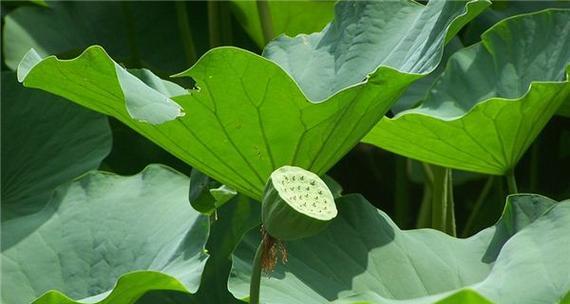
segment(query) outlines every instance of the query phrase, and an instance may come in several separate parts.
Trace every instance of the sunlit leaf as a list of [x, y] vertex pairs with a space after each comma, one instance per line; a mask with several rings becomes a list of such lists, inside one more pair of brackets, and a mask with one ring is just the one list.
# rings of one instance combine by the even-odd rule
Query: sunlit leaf
[[499, 23], [484, 34], [482, 43], [457, 52], [451, 59], [446, 70], [432, 88], [424, 102], [417, 108], [400, 113], [393, 118], [382, 119], [366, 137], [363, 141], [411, 158], [443, 166], [490, 174], [503, 174], [512, 169], [532, 142], [559, 107], [570, 97], [570, 85], [566, 74], [570, 69], [570, 10], [548, 10], [542, 12], [518, 16]]
[[[563, 258], [570, 242], [570, 201], [558, 203], [538, 195], [526, 195], [510, 196], [502, 218], [494, 227], [490, 227], [467, 239], [458, 239], [430, 229], [401, 231], [385, 213], [379, 212], [362, 197], [357, 195], [350, 195], [337, 200], [339, 215], [324, 232], [314, 237], [287, 243], [288, 259], [286, 264], [278, 266], [271, 276], [262, 278], [261, 303], [326, 303], [330, 302], [347, 303], [406, 303], [520, 303], [523, 298], [525, 303], [555, 303], [570, 290], [567, 270], [570, 266], [570, 260]], [[230, 291], [239, 298], [247, 298], [251, 264], [255, 249], [259, 243], [259, 231], [252, 231], [235, 252], [233, 269], [229, 284]]]
[[[301, 33], [310, 33], [322, 30], [333, 18], [334, 8], [335, 1], [321, 0], [270, 1], [267, 1], [271, 18], [271, 25], [274, 36], [273, 38], [281, 34], [285, 34], [289, 36], [294, 36]], [[241, 1], [232, 1], [232, 7], [234, 14], [239, 22], [250, 36], [260, 48], [264, 47], [266, 43], [264, 39], [256, 1]]]
[[[79, 300], [100, 303], [132, 303], [144, 293], [153, 289], [195, 292], [198, 288], [207, 255], [204, 249], [209, 230], [207, 217], [199, 214], [190, 207], [187, 200], [188, 178], [170, 169], [155, 165], [132, 177], [122, 177], [102, 172], [89, 173], [67, 186], [60, 187], [42, 210], [36, 213], [2, 222], [2, 285], [2, 303], [10, 304], [27, 303], [38, 297], [34, 303], [75, 303]], [[25, 237], [20, 236], [17, 230], [28, 226], [36, 226], [35, 230]]]
[[[433, 71], [438, 65], [442, 56], [444, 43], [448, 41], [468, 22], [488, 6], [490, 2], [482, 1], [431, 1], [425, 6], [409, 1], [338, 1], [335, 12], [335, 20], [321, 32], [293, 37], [280, 36], [266, 46], [263, 55], [282, 66], [299, 85], [305, 94], [313, 101], [322, 101], [338, 91], [359, 83], [368, 78], [380, 74], [385, 67], [390, 67], [406, 74], [426, 74]], [[386, 83], [385, 89], [393, 85]]]
[[[445, 40], [478, 12], [488, 5], [488, 1], [456, 2], [433, 1], [426, 7], [409, 2], [372, 2], [344, 3], [337, 10], [338, 20], [323, 32], [310, 36], [328, 41], [328, 48], [319, 48], [314, 45], [304, 50], [311, 57], [330, 51], [323, 59], [338, 56], [347, 43], [356, 43], [359, 39], [357, 33], [383, 33], [369, 45], [347, 50], [344, 57], [345, 69], [333, 74], [327, 73], [336, 63], [325, 60], [307, 64], [307, 75], [323, 70], [323, 65], [329, 64], [325, 75], [321, 75], [318, 97], [329, 97], [325, 102], [315, 103], [304, 95], [312, 96], [311, 83], [297, 78], [300, 61], [288, 62], [289, 58], [278, 58], [277, 48], [291, 48], [289, 53], [300, 55], [297, 43], [307, 37], [281, 38], [269, 46], [269, 57], [280, 62], [288, 73], [272, 61], [240, 49], [229, 47], [217, 48], [207, 53], [190, 69], [180, 75], [194, 78], [197, 87], [183, 95], [175, 96], [148, 82], [144, 83], [130, 76], [99, 47], [90, 47], [79, 57], [68, 62], [49, 57], [38, 61], [31, 53], [21, 62], [19, 76], [26, 86], [40, 88], [65, 97], [89, 108], [115, 117], [206, 174], [248, 196], [259, 199], [268, 176], [274, 169], [286, 164], [300, 166], [322, 175], [358, 142], [382, 116], [408, 85], [436, 66]], [[377, 50], [388, 36], [408, 39], [397, 48], [407, 53], [397, 55], [387, 49]], [[404, 26], [390, 17], [396, 12], [408, 18], [420, 18], [423, 22]], [[384, 22], [371, 24], [364, 9], [368, 10]], [[180, 117], [157, 126], [133, 120], [131, 114], [137, 119], [157, 123]], [[146, 106], [149, 110], [133, 111], [131, 105]], [[328, 78], [337, 75], [341, 82]], [[358, 67], [353, 74], [348, 67]], [[393, 39], [392, 45], [399, 44]]]

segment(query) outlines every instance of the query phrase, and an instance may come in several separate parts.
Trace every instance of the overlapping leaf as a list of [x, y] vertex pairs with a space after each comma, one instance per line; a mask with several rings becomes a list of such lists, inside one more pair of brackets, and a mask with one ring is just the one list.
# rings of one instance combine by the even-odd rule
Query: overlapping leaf
[[[270, 13], [271, 25], [274, 36], [285, 34], [289, 36], [293, 36], [302, 33], [310, 33], [322, 30], [325, 26], [333, 18], [334, 7], [335, 1], [309, 0], [297, 0], [293, 1], [267, 1]], [[264, 47], [266, 43], [264, 39], [256, 1], [232, 1], [234, 15], [247, 32], [260, 48]]]
[[413, 108], [418, 105], [427, 94], [435, 82], [444, 70], [449, 59], [452, 54], [464, 47], [461, 41], [457, 36], [446, 45], [440, 65], [428, 75], [416, 81], [410, 86], [407, 89], [398, 100], [391, 108], [392, 115]]
[[[341, 49], [347, 49], [347, 44], [354, 43], [357, 47], [344, 53], [345, 68], [335, 75], [344, 79], [340, 84], [324, 76], [318, 79], [327, 86], [327, 92], [318, 96], [328, 98], [326, 102], [312, 103], [303, 93], [313, 96], [309, 83], [302, 82], [293, 72], [294, 81], [280, 66], [264, 58], [242, 50], [228, 47], [215, 49], [207, 53], [190, 69], [180, 75], [194, 77], [198, 88], [176, 98], [162, 90], [139, 81], [111, 60], [100, 47], [91, 47], [79, 57], [70, 61], [61, 61], [51, 57], [41, 60], [31, 52], [20, 64], [19, 75], [26, 86], [40, 88], [65, 97], [94, 110], [114, 116], [199, 170], [246, 195], [259, 199], [267, 177], [276, 168], [286, 164], [301, 166], [320, 174], [325, 172], [360, 140], [387, 110], [405, 88], [422, 75], [413, 73], [426, 73], [438, 64], [444, 41], [487, 5], [487, 1], [457, 2], [432, 1], [425, 7], [409, 2], [357, 2], [343, 3], [337, 10], [337, 20], [324, 32], [311, 37], [325, 37], [329, 43], [326, 49], [319, 48], [306, 51], [322, 53], [329, 49], [328, 59], [340, 55]], [[407, 52], [406, 56], [378, 50], [388, 36], [408, 41], [407, 37], [416, 37], [411, 45], [418, 48], [411, 52], [407, 43], [392, 41], [393, 46], [399, 45]], [[297, 48], [298, 41], [306, 41], [305, 35], [277, 41], [270, 48], [290, 48], [289, 52], [304, 58]], [[171, 119], [181, 114], [179, 106], [172, 101], [177, 102], [187, 115], [157, 126], [135, 121], [130, 116], [155, 123]], [[405, 26], [389, 18], [396, 12], [410, 20], [419, 19], [411, 25]], [[307, 64], [309, 75], [323, 68], [324, 61], [314, 65]], [[370, 36], [371, 44], [358, 44], [360, 35]], [[364, 61], [356, 73], [346, 69]], [[329, 62], [325, 72], [335, 68], [336, 63]], [[370, 24], [368, 19], [378, 19], [386, 22]], [[373, 60], [369, 59], [371, 53], [380, 54]], [[131, 105], [137, 105], [139, 111], [134, 111]], [[267, 55], [276, 60], [277, 55]], [[284, 65], [287, 60], [277, 60]], [[361, 76], [345, 78], [352, 74]], [[302, 92], [295, 81], [301, 84]]]
[[[503, 218], [493, 227], [484, 230], [469, 239], [457, 239], [431, 229], [402, 231], [383, 213], [377, 210], [360, 196], [352, 195], [337, 200], [339, 215], [324, 232], [312, 238], [287, 243], [288, 263], [280, 266], [268, 277], [262, 279], [261, 298], [262, 303], [321, 303], [335, 301], [339, 303], [490, 303], [556, 303], [570, 290], [570, 281], [566, 270], [570, 267], [570, 259], [563, 258], [570, 245], [570, 201], [558, 203], [538, 195], [509, 196]], [[252, 258], [259, 241], [259, 231], [252, 231], [237, 249], [229, 285], [232, 292], [239, 298], [247, 298]]]
[[503, 174], [514, 167], [525, 151], [561, 104], [570, 98], [570, 86], [567, 76], [570, 60], [570, 10], [547, 10], [541, 12], [515, 17], [501, 22], [484, 34], [482, 43], [458, 52], [451, 59], [445, 72], [436, 83], [422, 104], [417, 108], [400, 113], [396, 117], [382, 119], [366, 137], [363, 141], [411, 158], [448, 167], [491, 174]]
[[[29, 303], [37, 297], [36, 303], [77, 303], [69, 299], [101, 303], [132, 303], [144, 293], [153, 289], [193, 292], [197, 290], [207, 256], [204, 249], [209, 230], [207, 218], [190, 208], [187, 201], [188, 177], [161, 166], [150, 166], [137, 176], [123, 177], [101, 172], [88, 173], [68, 186], [61, 186], [46, 206], [39, 212], [2, 222], [3, 239], [2, 244], [2, 302], [8, 304]], [[38, 227], [27, 236], [20, 236], [17, 230], [30, 225]]]
[[505, 1], [493, 2], [489, 7], [466, 26], [461, 39], [468, 45], [469, 45], [479, 42], [482, 34], [494, 25], [504, 19], [517, 15], [530, 13], [552, 8], [568, 8], [568, 4], [563, 1], [553, 0], [546, 0], [542, 1]]
[[[244, 210], [256, 205], [239, 203], [223, 206], [240, 209], [220, 213], [224, 224], [216, 227], [218, 236], [208, 241], [207, 250], [218, 250], [217, 259], [203, 275], [213, 276], [208, 280], [201, 279], [201, 285], [197, 295], [188, 294], [197, 290], [205, 260], [204, 245], [208, 234], [207, 219], [187, 206], [187, 178], [164, 167], [152, 166], [137, 176], [121, 177], [103, 173], [90, 173], [67, 187], [61, 187], [45, 209], [36, 214], [4, 223], [2, 230], [13, 231], [26, 222], [41, 220], [42, 224], [33, 234], [13, 242], [13, 246], [2, 250], [3, 273], [11, 279], [2, 281], [3, 303], [26, 303], [37, 296], [42, 296], [34, 303], [79, 303], [72, 299], [96, 303], [132, 303], [150, 291], [178, 291], [177, 299], [190, 303], [213, 300], [210, 295], [215, 294], [226, 303], [233, 300], [224, 295], [227, 276], [222, 275], [230, 265], [225, 255], [232, 251], [242, 233], [255, 225], [259, 210]], [[379, 212], [359, 196], [350, 196], [339, 199], [340, 215], [325, 232], [311, 239], [288, 243], [289, 262], [275, 271], [270, 279], [264, 281], [261, 298], [267, 303], [317, 303], [337, 299], [342, 302], [368, 301], [372, 303], [392, 303], [394, 299], [409, 299], [411, 303], [431, 303], [442, 299], [450, 303], [458, 299], [471, 299], [472, 303], [480, 303], [484, 297], [500, 303], [515, 303], [520, 297], [543, 303], [550, 303], [562, 297], [570, 286], [570, 282], [564, 280], [569, 261], [557, 258], [570, 242], [567, 232], [570, 218], [570, 202], [557, 203], [537, 195], [511, 196], [503, 218], [495, 227], [487, 229], [469, 239], [459, 240], [432, 230], [400, 231], [385, 214]], [[251, 258], [260, 232], [254, 229], [236, 253], [233, 273], [230, 282], [231, 291], [240, 298], [246, 297]]]
[[335, 20], [321, 32], [289, 38], [283, 35], [267, 45], [264, 51], [264, 56], [279, 64], [292, 76], [307, 96], [314, 101], [321, 101], [338, 91], [361, 82], [367, 78], [382, 73], [383, 68], [390, 67], [406, 74], [427, 74], [437, 67], [443, 52], [443, 43], [448, 41], [468, 22], [483, 10], [490, 3], [485, 1], [438, 1], [430, 1], [426, 7], [411, 1], [342, 1], [338, 3], [335, 12]]
[[[89, 170], [97, 168], [102, 160], [111, 150], [111, 134], [105, 117], [69, 103], [63, 99], [40, 91], [23, 88], [17, 81], [15, 73], [2, 72], [2, 128], [2, 176], [1, 180], [2, 196], [2, 220], [42, 209], [54, 189]], [[27, 230], [22, 227], [20, 234]]]

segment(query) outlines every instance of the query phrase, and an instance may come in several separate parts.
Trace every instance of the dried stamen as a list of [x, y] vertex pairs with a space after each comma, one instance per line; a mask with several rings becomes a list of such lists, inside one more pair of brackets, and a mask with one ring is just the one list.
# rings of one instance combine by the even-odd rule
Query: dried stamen
[[261, 266], [262, 270], [265, 274], [269, 276], [274, 269], [279, 258], [283, 264], [287, 262], [288, 254], [285, 246], [283, 241], [276, 239], [272, 237], [262, 228], [261, 230], [262, 234], [262, 242], [263, 246], [261, 260]]

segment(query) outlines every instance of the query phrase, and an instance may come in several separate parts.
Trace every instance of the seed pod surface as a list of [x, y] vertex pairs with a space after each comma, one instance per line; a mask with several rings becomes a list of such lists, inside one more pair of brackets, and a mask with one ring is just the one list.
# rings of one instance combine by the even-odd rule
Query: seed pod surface
[[264, 229], [273, 237], [282, 240], [292, 240], [312, 236], [323, 230], [333, 218], [337, 216], [337, 211], [332, 193], [327, 186], [316, 174], [298, 167], [288, 166], [283, 166], [272, 173], [265, 187], [262, 205], [262, 221]]

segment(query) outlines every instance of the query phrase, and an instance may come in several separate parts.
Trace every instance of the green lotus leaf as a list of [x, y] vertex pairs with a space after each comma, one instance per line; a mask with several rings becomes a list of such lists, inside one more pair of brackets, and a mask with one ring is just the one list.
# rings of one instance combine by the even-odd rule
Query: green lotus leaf
[[452, 56], [445, 71], [433, 87], [423, 103], [417, 108], [399, 113], [393, 118], [383, 118], [363, 140], [387, 150], [412, 158], [442, 166], [490, 174], [504, 174], [513, 168], [537, 135], [564, 101], [569, 99], [570, 87], [566, 73], [570, 71], [570, 10], [548, 10], [540, 12], [509, 18], [493, 27], [482, 36], [482, 42], [458, 52]]
[[30, 2], [31, 2], [38, 5], [46, 7], [48, 7], [48, 5], [46, 1], [44, 0], [30, 0]]
[[[132, 3], [84, 1], [80, 2], [49, 1], [49, 7], [31, 6], [19, 7], [4, 17], [3, 34], [3, 51], [6, 65], [14, 71], [23, 56], [33, 47], [42, 56], [54, 54], [68, 56], [80, 53], [85, 48], [94, 44], [102, 45], [115, 58], [131, 66], [146, 66], [157, 72], [173, 73], [180, 69], [181, 65], [188, 64], [177, 22], [177, 13], [175, 4], [171, 2], [150, 2]], [[36, 3], [45, 3], [43, 0]]]
[[[27, 87], [40, 88], [69, 99], [89, 108], [115, 117], [199, 170], [243, 194], [259, 200], [268, 177], [273, 170], [284, 165], [295, 165], [322, 175], [357, 143], [383, 115], [406, 87], [421, 76], [410, 72], [427, 72], [439, 62], [439, 57], [446, 36], [487, 5], [486, 1], [444, 3], [436, 0], [425, 7], [405, 2], [374, 2], [353, 2], [359, 9], [354, 11], [349, 4], [338, 7], [338, 25], [330, 24], [338, 35], [342, 28], [358, 22], [360, 17], [366, 19], [366, 12], [376, 15], [380, 19], [387, 18], [394, 12], [378, 9], [384, 5], [401, 10], [401, 14], [429, 19], [420, 27], [383, 27], [376, 24], [376, 32], [386, 32], [402, 38], [412, 35], [422, 42], [414, 56], [394, 62], [395, 67], [381, 65], [376, 71], [378, 62], [369, 63], [367, 72], [348, 88], [338, 87], [339, 91], [323, 102], [316, 103], [307, 98], [287, 72], [270, 60], [246, 51], [231, 47], [223, 47], [209, 51], [190, 69], [178, 75], [192, 77], [196, 82], [196, 88], [177, 97], [151, 82], [138, 79], [112, 60], [101, 47], [89, 47], [79, 58], [63, 61], [51, 56], [41, 60], [32, 50], [24, 57], [18, 70], [19, 77]], [[336, 40], [340, 46], [352, 40], [352, 32], [348, 31]], [[377, 40], [368, 51], [375, 50], [383, 41]], [[397, 68], [421, 66], [401, 72]], [[284, 48], [297, 40], [285, 40]], [[364, 33], [366, 26], [358, 25], [358, 31]], [[278, 41], [271, 45], [272, 50], [279, 45]], [[141, 121], [164, 124], [156, 126]], [[353, 57], [359, 60], [357, 54], [347, 52]], [[329, 83], [328, 79], [322, 78], [323, 83]]]
[[[569, 260], [559, 258], [565, 256], [570, 240], [570, 201], [558, 203], [539, 195], [526, 194], [509, 196], [504, 214], [494, 227], [490, 227], [467, 239], [458, 239], [431, 229], [401, 231], [387, 215], [379, 211], [359, 195], [345, 196], [337, 200], [339, 214], [325, 231], [313, 237], [287, 243], [288, 263], [278, 265], [270, 277], [261, 278], [261, 303], [323, 303], [327, 302], [350, 303], [507, 303], [556, 303], [570, 291], [570, 282], [568, 278]], [[229, 283], [230, 291], [239, 298], [247, 299], [252, 258], [259, 241], [259, 231], [251, 231], [234, 253], [234, 264]]]
[[[533, 12], [550, 8], [568, 8], [568, 4], [564, 1], [554, 1], [546, 0], [544, 1], [499, 1], [495, 2], [486, 10], [479, 15], [471, 22], [466, 27], [464, 33], [462, 36], [464, 42], [468, 45], [478, 42], [482, 33], [501, 20], [515, 15]], [[570, 117], [570, 99], [562, 105], [556, 114], [563, 116]], [[423, 92], [427, 93], [429, 88], [428, 88]]]
[[[275, 1], [271, 0], [267, 1], [270, 13], [272, 30], [275, 37], [281, 34], [292, 36], [302, 33], [310, 33], [322, 30], [325, 26], [333, 17], [335, 1], [309, 0], [283, 1]], [[232, 1], [232, 9], [237, 19], [245, 30], [261, 49], [267, 44], [264, 39], [256, 1]]]
[[260, 205], [249, 203], [247, 197], [240, 195], [217, 209], [217, 218], [210, 222], [210, 232], [206, 246], [209, 257], [204, 268], [198, 291], [194, 295], [183, 291], [161, 290], [152, 290], [144, 294], [136, 303], [141, 304], [152, 304], [159, 303], [163, 304], [214, 303], [222, 303], [227, 304], [244, 302], [237, 299], [228, 291], [227, 284], [232, 265], [232, 253], [247, 232], [260, 224]]
[[[246, 233], [254, 228], [259, 226], [261, 215], [261, 208], [260, 204], [246, 203], [251, 200], [241, 194], [221, 207], [217, 209], [217, 219], [211, 223], [210, 234], [206, 247], [210, 255], [205, 267], [199, 289], [194, 297], [198, 303], [241, 303], [228, 290], [228, 281], [232, 267], [232, 254]], [[178, 302], [181, 303], [188, 303], [188, 301]]]
[[[70, 184], [59, 187], [44, 208], [36, 213], [2, 222], [2, 303], [28, 303], [39, 297], [34, 303], [75, 303], [80, 300], [98, 303], [131, 303], [148, 290], [160, 289], [196, 292], [208, 254], [204, 250], [209, 229], [207, 217], [195, 212], [189, 205], [187, 200], [189, 179], [183, 175], [165, 167], [154, 165], [135, 176], [123, 177], [103, 172], [88, 173]], [[22, 238], [17, 231], [29, 225], [37, 227], [32, 233]]]
[[[1, 212], [3, 220], [41, 210], [55, 188], [90, 170], [97, 168], [111, 148], [111, 134], [106, 117], [69, 103], [62, 98], [39, 91], [24, 88], [17, 82], [15, 72], [2, 72], [1, 124], [2, 134]], [[22, 227], [21, 232], [27, 230]]]
[[206, 175], [195, 169], [193, 169], [190, 178], [190, 184], [189, 201], [193, 208], [201, 213], [209, 215], [213, 214], [215, 211], [233, 198], [238, 194], [235, 190], [225, 185], [222, 185], [218, 182], [211, 179]]
[[[162, 165], [151, 165], [136, 176], [124, 177], [104, 172], [90, 172], [67, 185], [60, 186], [42, 210], [35, 213], [2, 221], [2, 264], [1, 301], [6, 304], [29, 303], [56, 304], [101, 303], [164, 303], [170, 294], [187, 303], [239, 303], [227, 289], [227, 281], [231, 267], [231, 254], [245, 233], [260, 223], [260, 205], [248, 203], [246, 197], [239, 195], [218, 209], [218, 218], [208, 224], [208, 217], [193, 210], [188, 203], [188, 177]], [[25, 237], [18, 231], [29, 226], [36, 228]]]
[[210, 191], [211, 188], [217, 186], [217, 183], [209, 178], [208, 176], [197, 170], [193, 169], [190, 176], [189, 201], [193, 208], [201, 213], [209, 215], [216, 209], [216, 200]]
[[489, 7], [466, 26], [462, 35], [462, 39], [467, 46], [480, 41], [481, 36], [484, 32], [503, 19], [517, 15], [535, 12], [551, 8], [568, 8], [568, 4], [564, 1], [554, 0], [546, 0], [542, 1], [501, 1], [493, 2]]
[[428, 93], [430, 89], [441, 74], [445, 70], [446, 64], [452, 54], [464, 47], [461, 41], [458, 37], [454, 37], [445, 47], [441, 62], [441, 64], [437, 66], [437, 68], [428, 75], [420, 79], [407, 88], [407, 89], [398, 100], [391, 108], [391, 113], [394, 114], [410, 109], [420, 104]]
[[383, 67], [391, 67], [406, 74], [424, 75], [433, 71], [438, 65], [442, 56], [444, 43], [450, 40], [461, 28], [490, 4], [486, 1], [429, 1], [426, 6], [410, 1], [339, 1], [335, 10], [335, 20], [321, 32], [308, 35], [299, 35], [293, 38], [281, 36], [269, 43], [262, 54], [282, 66], [295, 80], [307, 96], [314, 101], [321, 101], [338, 91], [357, 84], [368, 78], [380, 73]]
[[570, 99], [569, 99], [562, 103], [562, 104], [558, 110], [557, 114], [562, 116], [569, 117], [570, 117]]

